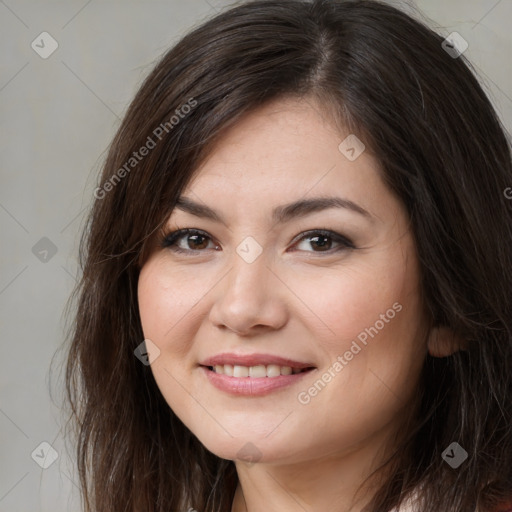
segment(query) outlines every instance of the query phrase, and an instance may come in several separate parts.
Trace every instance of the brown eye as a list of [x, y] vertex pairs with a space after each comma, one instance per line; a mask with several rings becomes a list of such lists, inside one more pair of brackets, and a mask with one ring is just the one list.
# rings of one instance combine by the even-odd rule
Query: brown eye
[[[338, 233], [328, 230], [312, 230], [302, 235], [295, 247], [299, 246], [300, 244], [304, 244], [303, 248], [299, 248], [299, 250], [304, 250], [307, 252], [335, 252], [346, 249], [355, 249], [354, 245], [349, 239]], [[313, 251], [307, 249], [313, 247]], [[333, 249], [333, 243], [335, 246]]]
[[325, 235], [319, 235], [310, 238], [312, 244], [320, 249], [320, 251], [325, 251], [330, 249], [332, 245], [332, 239], [329, 237]]
[[211, 240], [210, 236], [204, 232], [194, 229], [179, 229], [165, 236], [160, 245], [164, 248], [168, 248], [176, 252], [190, 252], [201, 251], [208, 248], [208, 244]]
[[208, 245], [205, 246], [205, 242], [206, 238], [204, 235], [198, 234], [189, 234], [188, 236], [187, 234], [185, 240], [190, 244], [191, 239], [192, 241], [192, 247], [189, 246], [190, 248], [195, 249], [199, 249], [204, 248]]
[[[193, 254], [203, 252], [208, 249], [213, 249], [217, 250], [219, 246], [213, 243], [212, 238], [205, 232], [197, 229], [187, 228], [177, 230], [169, 234], [164, 237], [161, 244], [162, 248], [167, 248], [175, 252]], [[297, 249], [302, 251], [320, 253], [324, 252], [331, 254], [342, 250], [355, 249], [354, 245], [349, 239], [338, 233], [328, 230], [312, 230], [302, 234], [298, 240], [294, 245], [294, 248], [304, 243], [304, 247]], [[209, 242], [213, 245], [208, 247]]]

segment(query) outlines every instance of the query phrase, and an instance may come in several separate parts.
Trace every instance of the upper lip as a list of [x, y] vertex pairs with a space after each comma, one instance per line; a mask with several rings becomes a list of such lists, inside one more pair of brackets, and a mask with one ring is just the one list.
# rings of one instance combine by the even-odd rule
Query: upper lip
[[269, 365], [273, 364], [281, 366], [288, 366], [292, 368], [302, 369], [307, 368], [313, 368], [313, 364], [296, 361], [291, 359], [269, 354], [252, 354], [242, 355], [231, 353], [222, 353], [206, 359], [199, 364], [205, 366], [226, 365], [224, 364], [246, 366]]

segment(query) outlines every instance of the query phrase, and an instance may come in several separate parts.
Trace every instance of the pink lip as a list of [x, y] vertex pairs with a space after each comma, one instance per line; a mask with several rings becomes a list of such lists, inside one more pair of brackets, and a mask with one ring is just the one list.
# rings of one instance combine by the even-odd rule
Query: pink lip
[[263, 377], [259, 378], [245, 377], [231, 377], [224, 374], [218, 374], [204, 366], [200, 369], [205, 373], [211, 384], [220, 390], [234, 395], [255, 396], [261, 396], [266, 395], [278, 389], [283, 388], [292, 384], [299, 382], [305, 375], [311, 373], [309, 371], [288, 375], [281, 375], [277, 377]]
[[265, 395], [273, 391], [290, 385], [297, 382], [305, 376], [309, 371], [288, 375], [282, 375], [275, 377], [263, 377], [259, 378], [247, 377], [233, 377], [223, 374], [218, 374], [208, 368], [218, 365], [231, 365], [250, 366], [263, 365], [267, 366], [273, 364], [281, 366], [287, 366], [297, 369], [316, 368], [312, 364], [296, 361], [291, 359], [269, 354], [252, 354], [242, 355], [231, 353], [223, 353], [206, 359], [200, 364], [204, 372], [212, 385], [221, 390], [235, 395], [256, 396], [260, 396]]
[[265, 366], [273, 364], [281, 366], [288, 366], [299, 369], [310, 368], [314, 368], [313, 364], [300, 362], [278, 356], [267, 354], [256, 354], [240, 355], [232, 353], [224, 353], [208, 358], [199, 364], [202, 366], [208, 366], [223, 365], [227, 364], [232, 365], [248, 366], [265, 365]]

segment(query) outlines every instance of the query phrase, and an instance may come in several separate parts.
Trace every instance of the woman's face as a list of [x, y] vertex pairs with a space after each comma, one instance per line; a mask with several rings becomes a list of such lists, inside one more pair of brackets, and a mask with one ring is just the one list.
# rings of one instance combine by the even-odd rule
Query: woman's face
[[[374, 453], [399, 426], [415, 392], [426, 351], [426, 317], [420, 297], [418, 260], [405, 209], [380, 178], [378, 162], [351, 138], [339, 147], [349, 133], [339, 134], [320, 114], [314, 103], [290, 99], [276, 101], [250, 113], [227, 132], [181, 196], [188, 201], [173, 210], [166, 224], [166, 234], [185, 227], [202, 231], [181, 235], [172, 245], [156, 249], [141, 269], [138, 292], [141, 321], [152, 361], [151, 369], [165, 400], [182, 421], [212, 453], [226, 459], [268, 462], [298, 462], [365, 451]], [[223, 376], [207, 368], [215, 364]], [[332, 201], [322, 205], [317, 198]], [[299, 367], [312, 369], [298, 373]]]

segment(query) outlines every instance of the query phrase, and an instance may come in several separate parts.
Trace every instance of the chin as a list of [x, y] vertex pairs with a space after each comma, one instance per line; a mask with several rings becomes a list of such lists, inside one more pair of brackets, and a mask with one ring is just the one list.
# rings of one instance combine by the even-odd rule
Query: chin
[[297, 456], [297, 446], [289, 443], [283, 444], [282, 438], [276, 439], [248, 435], [243, 435], [236, 437], [230, 437], [226, 432], [222, 438], [214, 438], [210, 436], [206, 438], [197, 437], [203, 445], [211, 452], [218, 457], [223, 459], [232, 460], [236, 462], [259, 463], [270, 463], [278, 461], [289, 461]]

